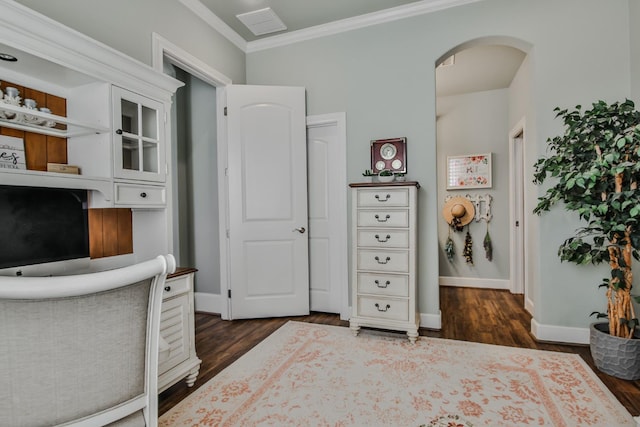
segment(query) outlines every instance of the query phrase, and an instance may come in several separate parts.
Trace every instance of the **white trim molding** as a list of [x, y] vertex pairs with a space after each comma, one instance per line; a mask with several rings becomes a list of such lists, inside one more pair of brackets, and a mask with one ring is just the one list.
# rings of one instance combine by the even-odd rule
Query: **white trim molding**
[[439, 286], [461, 287], [493, 289], [504, 290], [511, 290], [511, 284], [509, 280], [501, 279], [491, 279], [477, 278], [461, 277], [439, 276]]
[[394, 21], [480, 1], [483, 0], [422, 0], [404, 5], [320, 25], [248, 42], [198, 0], [179, 0], [180, 2], [245, 53], [250, 53], [340, 33], [366, 27]]
[[225, 75], [218, 71], [183, 49], [154, 32], [152, 35], [152, 67], [159, 72], [163, 73], [163, 63], [165, 58], [185, 71], [210, 84], [216, 87], [228, 85], [232, 84], [232, 80]]
[[202, 312], [210, 314], [223, 314], [226, 310], [226, 298], [223, 298], [221, 294], [215, 294], [199, 292], [195, 292], [194, 297], [195, 311]]
[[442, 326], [442, 319], [441, 311], [439, 311], [438, 314], [422, 313], [419, 314], [420, 320], [420, 328], [432, 329], [436, 330], [440, 330]]
[[[338, 206], [343, 206], [346, 210], [348, 205], [347, 194], [347, 161], [346, 156], [347, 146], [346, 123], [346, 112], [338, 112], [325, 114], [306, 116], [306, 123], [307, 135], [310, 128], [329, 126], [336, 126], [337, 142], [341, 154], [339, 163], [333, 165], [333, 172], [337, 177], [345, 191], [338, 192]], [[337, 256], [341, 261], [338, 265], [334, 266], [337, 270], [337, 274], [342, 280], [339, 286], [341, 290], [340, 295], [341, 302], [340, 307], [340, 316], [341, 320], [349, 320], [351, 313], [351, 308], [349, 304], [349, 270], [347, 261], [348, 255], [348, 237], [347, 215], [343, 215], [337, 219], [331, 221], [332, 224], [338, 228], [338, 233], [344, 238], [340, 242], [340, 252]]]
[[336, 21], [261, 39], [247, 43], [246, 53], [250, 53], [287, 45], [299, 42], [323, 37], [380, 24], [412, 17], [462, 5], [477, 2], [483, 0], [422, 0], [413, 3]]
[[179, 0], [182, 4], [190, 10], [197, 16], [207, 23], [208, 25], [219, 33], [244, 52], [247, 52], [247, 41], [242, 38], [241, 36], [225, 23], [209, 9], [198, 0]]
[[562, 326], [540, 324], [532, 317], [531, 324], [531, 332], [536, 339], [536, 340], [543, 341], [563, 343], [574, 344], [589, 344], [590, 340], [590, 333], [589, 328], [566, 327]]

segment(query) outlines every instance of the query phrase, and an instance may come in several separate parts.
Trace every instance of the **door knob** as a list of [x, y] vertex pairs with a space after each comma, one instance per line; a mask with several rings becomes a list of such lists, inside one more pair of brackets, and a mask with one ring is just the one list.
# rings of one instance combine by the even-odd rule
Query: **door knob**
[[303, 227], [298, 227], [300, 228], [296, 228], [292, 231], [297, 231], [302, 234], [305, 233], [306, 229]]

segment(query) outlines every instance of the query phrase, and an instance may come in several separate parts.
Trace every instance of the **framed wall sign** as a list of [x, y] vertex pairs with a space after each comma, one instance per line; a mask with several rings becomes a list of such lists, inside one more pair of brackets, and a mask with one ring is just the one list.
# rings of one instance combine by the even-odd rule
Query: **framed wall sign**
[[25, 152], [23, 139], [19, 138], [1, 135], [0, 138], [0, 169], [26, 169]]
[[452, 190], [459, 189], [482, 188], [492, 188], [492, 176], [491, 153], [480, 154], [457, 156], [447, 156], [447, 189]]
[[406, 138], [402, 137], [400, 138], [396, 138], [376, 140], [371, 140], [371, 169], [375, 174], [385, 169], [398, 173], [407, 173], [406, 162]]

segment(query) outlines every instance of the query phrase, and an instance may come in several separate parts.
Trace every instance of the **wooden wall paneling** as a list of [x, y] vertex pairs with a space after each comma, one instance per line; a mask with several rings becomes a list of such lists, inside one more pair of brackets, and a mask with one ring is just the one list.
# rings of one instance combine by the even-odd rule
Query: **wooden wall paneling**
[[36, 108], [44, 107], [46, 102], [46, 93], [29, 88], [24, 87], [22, 93], [22, 102], [24, 106], [24, 99], [33, 99], [36, 103]]
[[[1, 127], [0, 128], [0, 134], [10, 136], [21, 138], [24, 140], [27, 169], [32, 170], [47, 171], [47, 162], [67, 164], [67, 142], [65, 138], [41, 135], [37, 133], [27, 132]], [[7, 87], [16, 87], [20, 92], [20, 96], [23, 103], [25, 99], [32, 99], [36, 101], [37, 107], [47, 107], [54, 114], [66, 117], [66, 99], [40, 91], [15, 84], [11, 82], [1, 81], [0, 86], [3, 90]], [[57, 125], [56, 127], [62, 129], [67, 129], [65, 125]]]
[[133, 253], [133, 235], [132, 212], [130, 208], [121, 208], [117, 209], [118, 213], [118, 255]]
[[[60, 116], [67, 117], [67, 107], [65, 98], [54, 96], [56, 95], [46, 94], [46, 107], [50, 109], [52, 113]], [[56, 129], [66, 130], [66, 125], [62, 124], [57, 124]]]
[[22, 131], [10, 128], [4, 127], [0, 127], [0, 135], [2, 135], [14, 137], [19, 138], [24, 140], [24, 131]]
[[[65, 138], [63, 138], [52, 136], [47, 136], [47, 162], [66, 164], [68, 163], [67, 156], [67, 142]], [[52, 114], [66, 117], [66, 99], [50, 94], [46, 94], [46, 97], [44, 105], [51, 110]], [[56, 128], [67, 128], [63, 125], [57, 125]]]
[[117, 209], [103, 209], [103, 225], [102, 229], [103, 235], [103, 249], [104, 251], [103, 256], [108, 257], [118, 255], [118, 214]]
[[31, 132], [24, 132], [24, 143], [27, 169], [32, 170], [43, 171], [47, 171], [47, 136]]
[[104, 257], [103, 242], [103, 209], [89, 209], [88, 213], [89, 231], [89, 240], [90, 258], [94, 259]]

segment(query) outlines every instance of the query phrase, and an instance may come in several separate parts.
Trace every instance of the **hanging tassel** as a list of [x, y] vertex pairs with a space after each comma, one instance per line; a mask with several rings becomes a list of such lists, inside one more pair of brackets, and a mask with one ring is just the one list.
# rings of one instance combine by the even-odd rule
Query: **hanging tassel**
[[489, 232], [488, 225], [488, 221], [487, 223], [487, 229], [486, 234], [484, 238], [483, 244], [485, 251], [486, 258], [488, 261], [492, 261], [492, 250], [493, 252], [492, 245], [492, 241]]
[[449, 262], [453, 262], [455, 254], [455, 249], [453, 240], [451, 238], [451, 226], [449, 229], [449, 234], [447, 240], [445, 244], [445, 252]]
[[467, 232], [465, 238], [465, 243], [463, 252], [463, 256], [464, 256], [467, 263], [468, 264], [473, 265], [473, 253], [472, 246], [473, 242], [470, 234], [467, 227]]

